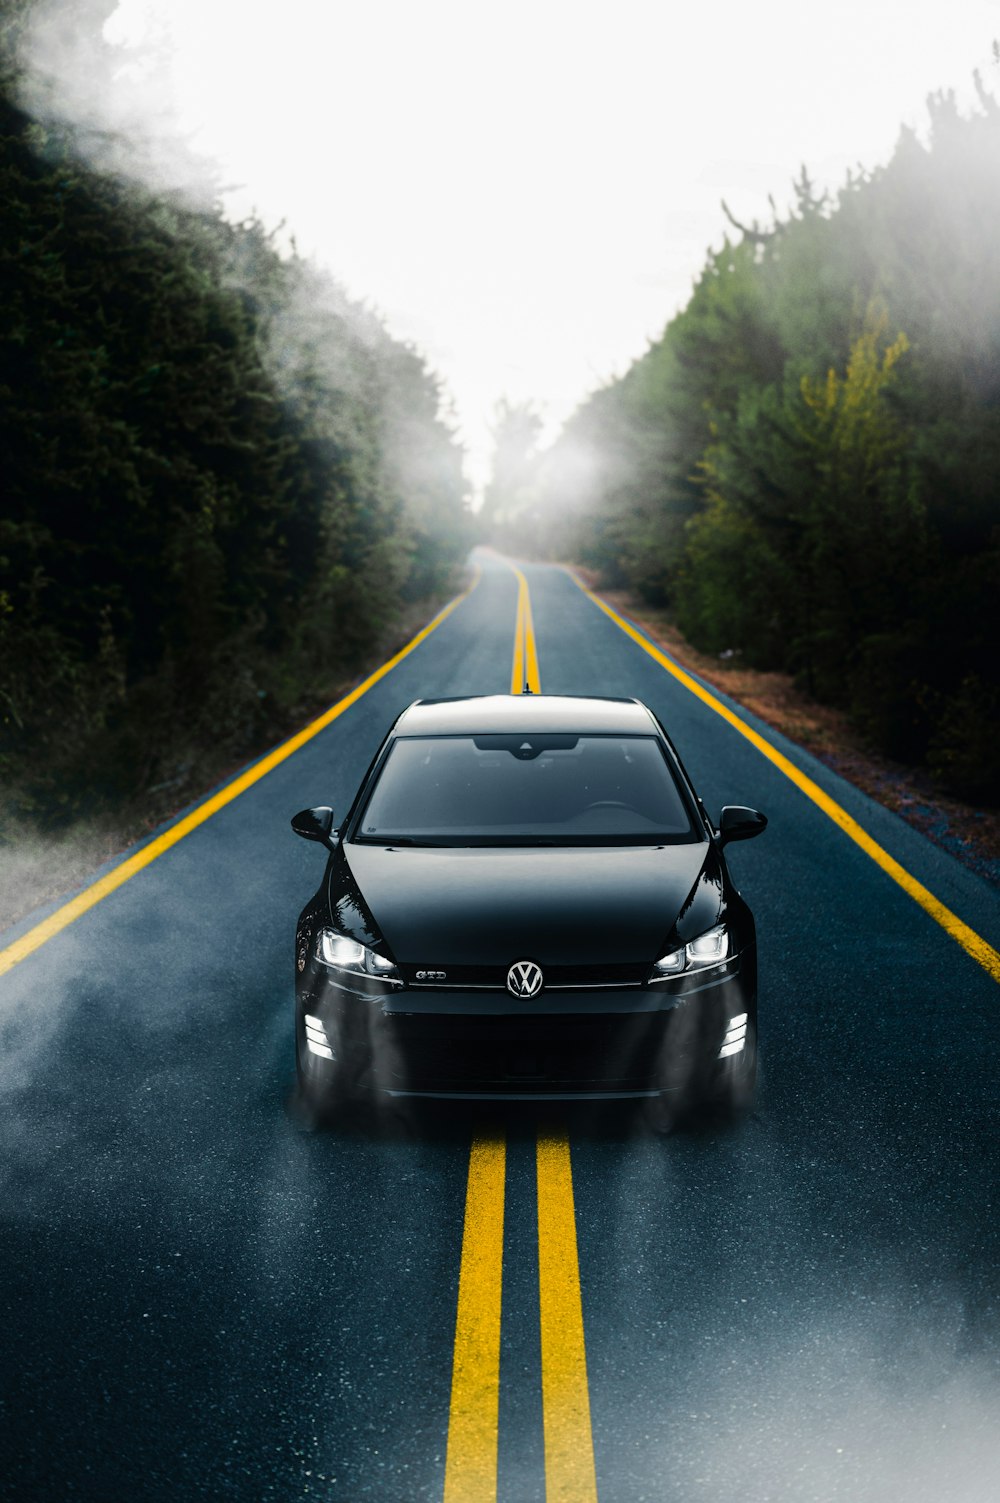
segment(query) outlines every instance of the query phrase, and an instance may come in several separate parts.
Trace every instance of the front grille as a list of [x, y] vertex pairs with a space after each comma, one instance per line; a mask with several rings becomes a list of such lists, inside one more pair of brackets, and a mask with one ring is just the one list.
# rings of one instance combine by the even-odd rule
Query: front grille
[[509, 1019], [448, 1017], [397, 1018], [382, 1029], [389, 1075], [395, 1088], [454, 1091], [516, 1088], [527, 1091], [557, 1087], [571, 1090], [648, 1088], [653, 1067], [674, 1024], [672, 1013], [628, 1017], [521, 1020], [512, 1025]]
[[[430, 961], [416, 965], [405, 965], [400, 968], [408, 985], [438, 990], [483, 988], [505, 990], [509, 965], [518, 959], [530, 958], [513, 954], [508, 965], [494, 966], [437, 964]], [[650, 969], [649, 963], [642, 962], [629, 964], [579, 965], [542, 965], [545, 990], [565, 988], [619, 988], [640, 986], [647, 979]], [[418, 979], [418, 972], [444, 973], [447, 979]]]

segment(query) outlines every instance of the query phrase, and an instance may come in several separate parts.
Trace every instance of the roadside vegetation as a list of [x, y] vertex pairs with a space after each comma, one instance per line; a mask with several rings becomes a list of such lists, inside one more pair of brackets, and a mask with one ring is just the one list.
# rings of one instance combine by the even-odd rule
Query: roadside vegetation
[[[471, 540], [461, 451], [444, 417], [438, 383], [417, 352], [393, 339], [373, 312], [351, 300], [328, 274], [286, 249], [256, 220], [228, 223], [198, 161], [198, 192], [153, 193], [133, 175], [89, 166], [74, 129], [25, 112], [17, 42], [30, 6], [5, 4], [0, 21], [0, 190], [6, 210], [0, 269], [0, 451], [4, 486], [0, 522], [0, 844], [78, 826], [90, 832], [140, 801], [162, 813], [163, 795], [176, 806], [281, 733], [304, 708], [358, 672], [428, 604], [450, 592]], [[87, 3], [75, 18], [93, 29], [95, 67], [103, 66], [99, 24], [113, 6]]]
[[[846, 780], [895, 813], [988, 882], [1000, 885], [1000, 808], [947, 795], [925, 767], [909, 765], [874, 750], [843, 709], [814, 699], [785, 672], [750, 668], [739, 655], [700, 652], [681, 634], [669, 610], [642, 602], [634, 592], [603, 589], [600, 595], [619, 612], [628, 616], [681, 665], [824, 762]], [[591, 586], [595, 587], [595, 570], [582, 570]]]
[[815, 700], [842, 710], [870, 748], [931, 772], [940, 786], [968, 800], [996, 803], [1000, 794], [1000, 429], [1000, 105], [977, 78], [978, 106], [963, 115], [950, 94], [931, 98], [926, 133], [904, 131], [888, 165], [851, 175], [834, 199], [817, 192], [802, 169], [791, 212], [767, 225], [738, 226], [707, 259], [690, 301], [639, 360], [583, 403], [548, 450], [537, 449], [538, 421], [530, 407], [498, 413], [497, 462], [490, 506], [496, 541], [589, 565], [608, 588], [627, 588], [669, 617], [696, 649], [762, 670], [785, 671]]

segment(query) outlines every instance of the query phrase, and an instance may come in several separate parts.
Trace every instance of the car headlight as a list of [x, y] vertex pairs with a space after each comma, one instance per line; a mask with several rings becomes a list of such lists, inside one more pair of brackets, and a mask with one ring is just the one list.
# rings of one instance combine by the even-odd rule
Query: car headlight
[[655, 962], [650, 980], [655, 980], [709, 967], [726, 959], [729, 953], [729, 935], [725, 924], [720, 924], [707, 931], [682, 947], [665, 955]]
[[353, 939], [329, 930], [323, 930], [318, 934], [317, 947], [317, 956], [327, 966], [354, 974], [373, 977], [400, 985], [402, 979], [395, 964], [368, 947]]

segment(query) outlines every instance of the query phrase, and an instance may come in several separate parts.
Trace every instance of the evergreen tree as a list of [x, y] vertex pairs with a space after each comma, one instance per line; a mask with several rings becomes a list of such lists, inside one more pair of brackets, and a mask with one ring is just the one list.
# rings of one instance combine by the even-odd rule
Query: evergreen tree
[[[1000, 266], [1000, 107], [978, 79], [978, 106], [963, 116], [949, 94], [931, 98], [926, 142], [906, 130], [886, 167], [851, 175], [834, 200], [817, 193], [803, 168], [789, 215], [766, 226], [735, 224], [741, 238], [710, 254], [689, 303], [629, 371], [584, 402], [539, 466], [552, 549], [560, 528], [582, 560], [601, 567], [607, 580], [673, 605], [693, 642], [710, 650], [739, 649], [752, 664], [790, 669], [818, 696], [846, 706], [877, 745], [899, 756], [926, 760], [958, 791], [995, 800], [1000, 783], [1000, 646], [996, 605], [1000, 577]], [[565, 484], [574, 464], [586, 479], [571, 492]]]
[[[282, 257], [260, 223], [229, 224], [217, 204], [200, 210], [143, 189], [126, 174], [86, 166], [72, 131], [28, 118], [14, 51], [30, 10], [9, 7], [0, 39], [0, 189], [5, 205], [5, 233], [0, 248], [0, 458], [5, 486], [0, 522], [0, 769], [22, 809], [57, 819], [61, 808], [132, 793], [166, 776], [193, 747], [243, 753], [313, 685], [354, 670], [397, 617], [401, 602], [443, 590], [469, 539], [461, 452], [440, 414], [440, 388], [416, 352], [392, 339], [373, 313], [348, 299], [332, 278], [294, 255]], [[110, 7], [101, 0], [82, 0], [60, 24], [92, 25], [94, 68], [107, 65], [98, 27]]]

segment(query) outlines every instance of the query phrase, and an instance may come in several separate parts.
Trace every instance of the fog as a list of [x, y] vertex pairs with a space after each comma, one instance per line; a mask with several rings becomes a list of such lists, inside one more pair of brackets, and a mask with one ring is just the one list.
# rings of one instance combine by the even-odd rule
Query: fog
[[[27, 11], [20, 33], [19, 103], [36, 123], [31, 142], [44, 160], [50, 136], [67, 132], [74, 151], [89, 168], [125, 184], [139, 202], [156, 201], [168, 228], [174, 215], [182, 238], [193, 239], [185, 213], [204, 214], [210, 226], [226, 187], [219, 165], [203, 152], [179, 112], [170, 26], [150, 8], [139, 44], [121, 38], [109, 3], [84, 6], [41, 0]], [[434, 459], [419, 452], [420, 433], [407, 421], [409, 392], [421, 385], [417, 358], [390, 344], [382, 323], [369, 305], [348, 295], [326, 264], [292, 252], [294, 235], [272, 220], [264, 226], [248, 208], [227, 240], [220, 232], [218, 254], [225, 258], [224, 281], [247, 296], [254, 311], [258, 350], [277, 393], [325, 439], [359, 451], [379, 427], [380, 462], [404, 475], [407, 503], [417, 510], [438, 482]], [[225, 766], [205, 763], [205, 747], [184, 745], [180, 736], [176, 756], [155, 775], [161, 779], [148, 791], [121, 785], [112, 795], [110, 812], [95, 801], [60, 805], [54, 792], [43, 810], [0, 809], [0, 931], [59, 895], [67, 896], [99, 867], [199, 793]], [[256, 745], [247, 742], [237, 753], [250, 756]], [[450, 475], [438, 491], [456, 487]]]
[[[177, 69], [182, 65], [167, 6], [98, 4], [89, 26], [81, 26], [79, 8], [54, 0], [43, 0], [30, 12], [19, 53], [24, 66], [20, 104], [43, 127], [70, 130], [77, 153], [90, 168], [133, 184], [137, 192], [198, 213], [231, 201], [235, 222], [258, 223], [270, 243], [287, 255], [295, 243], [295, 225], [257, 211], [251, 184], [236, 191], [226, 176], [227, 164], [210, 154], [182, 112]], [[279, 390], [293, 403], [302, 397], [303, 382], [317, 363], [338, 387], [361, 396], [368, 371], [359, 369], [348, 343], [317, 340], [318, 315], [326, 315], [347, 327], [351, 339], [363, 348], [376, 349], [383, 337], [380, 321], [361, 286], [351, 298], [337, 276], [336, 258], [319, 259], [306, 248], [280, 288], [262, 284], [255, 243], [235, 240], [230, 250], [230, 283], [258, 299], [264, 361]], [[224, 96], [227, 78], [218, 81]], [[101, 27], [102, 13], [111, 18]]]
[[[724, 234], [723, 197], [743, 222], [769, 217], [768, 194], [783, 208], [803, 160], [819, 185], [836, 186], [850, 167], [886, 160], [903, 122], [919, 126], [927, 93], [950, 85], [969, 95], [972, 68], [987, 61], [998, 14], [990, 0], [965, 0], [949, 9], [947, 28], [931, 0], [843, 4], [835, 23], [789, 0], [666, 7], [641, 0], [622, 3], [476, 6], [438, 0], [416, 7], [390, 0], [360, 6], [289, 0], [280, 11], [233, 9], [219, 0], [123, 0], [105, 29], [119, 50], [116, 65], [94, 64], [94, 43], [80, 32], [79, 11], [44, 5], [25, 42], [33, 77], [25, 100], [34, 111], [80, 125], [92, 160], [136, 173], [152, 186], [197, 196], [219, 189], [237, 219], [255, 208], [270, 227], [279, 223], [358, 297], [385, 311], [392, 332], [419, 345], [450, 387], [476, 484], [488, 471], [490, 415], [500, 395], [541, 404], [551, 432], [588, 390], [625, 368], [685, 300], [708, 247]], [[203, 160], [192, 179], [192, 152]]]
[[47, 127], [69, 127], [80, 155], [95, 170], [128, 178], [157, 194], [176, 196], [195, 209], [211, 205], [220, 186], [215, 166], [195, 151], [179, 117], [170, 76], [170, 54], [167, 30], [152, 20], [141, 48], [116, 44], [106, 37], [101, 26], [102, 12], [111, 13], [114, 5], [92, 7], [81, 26], [81, 7], [67, 5], [58, 0], [40, 0], [27, 14], [19, 54], [22, 65], [21, 103], [26, 112]]
[[[615, 1367], [618, 1403], [612, 1424], [595, 1409], [595, 1447], [624, 1496], [649, 1502], [666, 1497], [708, 1503], [933, 1503], [940, 1498], [985, 1503], [994, 1496], [1000, 1449], [990, 1416], [997, 1404], [996, 1370], [979, 1343], [975, 1297], [964, 1258], [938, 1220], [947, 1195], [938, 1183], [919, 1206], [910, 1198], [911, 1148], [877, 1107], [855, 1109], [851, 1122], [835, 1116], [837, 1094], [820, 1089], [796, 1107], [794, 1124], [781, 1102], [788, 1083], [765, 1082], [759, 1112], [731, 1137], [676, 1135], [664, 1144], [595, 1144], [586, 1185], [577, 1192], [578, 1230], [590, 1256], [589, 1281], [603, 1296], [587, 1314], [590, 1350], [646, 1353], [640, 1372], [621, 1359]], [[866, 1168], [850, 1198], [818, 1207], [812, 1197], [817, 1183], [831, 1193], [849, 1162]], [[733, 1257], [742, 1258], [746, 1277], [733, 1279]], [[678, 1334], [680, 1310], [697, 1316]], [[872, 1188], [899, 1182], [899, 1196]], [[652, 1213], [635, 1194], [640, 1181]]]
[[48, 902], [56, 890], [67, 893], [89, 882], [103, 863], [116, 857], [127, 843], [127, 836], [120, 834], [103, 822], [82, 820], [61, 838], [46, 839], [27, 821], [15, 819], [4, 811], [2, 829], [2, 855], [0, 859], [0, 933], [24, 915]]

